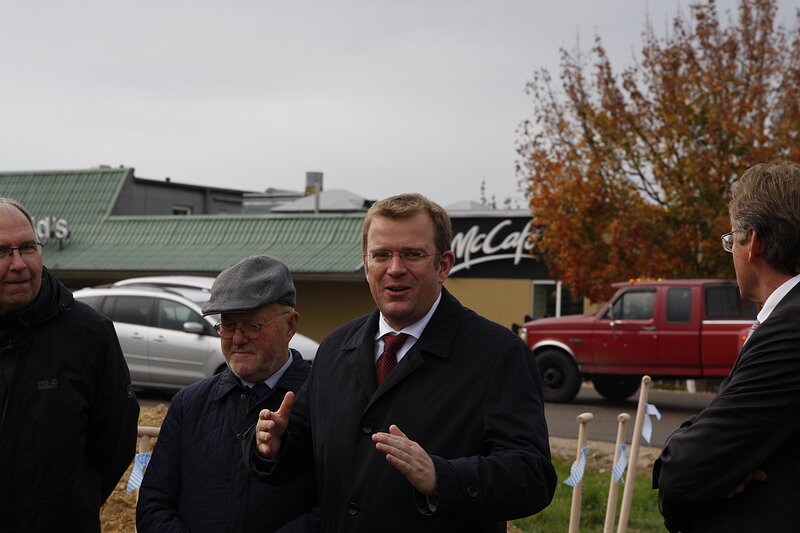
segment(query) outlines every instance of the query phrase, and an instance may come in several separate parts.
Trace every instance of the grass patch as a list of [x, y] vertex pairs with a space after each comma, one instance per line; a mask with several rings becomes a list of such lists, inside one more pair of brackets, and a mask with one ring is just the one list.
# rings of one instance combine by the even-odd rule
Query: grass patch
[[[573, 487], [564, 484], [563, 480], [568, 477], [571, 463], [555, 459], [553, 463], [558, 474], [558, 483], [553, 501], [545, 510], [534, 516], [514, 521], [513, 525], [526, 533], [563, 533], [568, 529]], [[602, 532], [604, 523], [611, 472], [596, 472], [587, 468], [583, 480], [583, 493], [581, 509], [580, 531]], [[627, 532], [634, 533], [664, 532], [663, 519], [658, 511], [657, 500], [657, 491], [651, 489], [651, 480], [649, 475], [637, 475]], [[618, 499], [616, 516], [618, 520], [624, 485], [620, 485]]]

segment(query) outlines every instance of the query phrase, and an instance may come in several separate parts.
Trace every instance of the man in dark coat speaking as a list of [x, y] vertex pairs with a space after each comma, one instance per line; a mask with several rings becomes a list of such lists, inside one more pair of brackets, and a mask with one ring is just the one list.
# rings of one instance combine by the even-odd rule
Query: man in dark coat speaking
[[271, 486], [251, 476], [242, 457], [242, 442], [248, 429], [255, 424], [260, 409], [277, 407], [287, 391], [297, 391], [307, 379], [310, 364], [287, 345], [297, 329], [299, 316], [295, 309], [295, 288], [288, 268], [280, 261], [266, 254], [248, 258], [222, 272], [212, 286], [210, 299], [203, 309], [204, 314], [221, 314], [217, 329], [228, 368], [221, 373], [185, 388], [174, 396], [141, 486], [137, 510], [137, 532], [142, 533], [160, 532], [267, 533], [278, 531], [303, 531], [306, 517], [301, 516], [313, 506], [315, 493], [310, 475], [297, 478], [282, 486]]
[[312, 468], [318, 479], [324, 532], [505, 532], [507, 520], [534, 514], [550, 504], [557, 480], [552, 466], [537, 365], [527, 345], [510, 331], [466, 309], [442, 287], [454, 263], [449, 216], [440, 206], [417, 194], [406, 194], [382, 200], [371, 207], [363, 225], [362, 248], [365, 273], [377, 310], [332, 332], [320, 346], [309, 381], [296, 398], [289, 392], [278, 411], [262, 410], [250, 456], [252, 470], [277, 482]]
[[99, 510], [134, 457], [139, 407], [131, 386], [129, 374], [112, 322], [83, 303], [75, 301], [71, 293], [43, 265], [42, 249], [29, 214], [18, 202], [0, 197], [0, 531], [17, 532], [67, 531], [85, 533], [100, 532]]

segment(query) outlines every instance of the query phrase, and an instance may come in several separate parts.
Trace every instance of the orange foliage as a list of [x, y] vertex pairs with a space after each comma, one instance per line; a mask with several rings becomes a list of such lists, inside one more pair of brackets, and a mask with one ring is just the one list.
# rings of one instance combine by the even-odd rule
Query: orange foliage
[[573, 294], [600, 300], [609, 296], [610, 282], [636, 277], [732, 277], [731, 258], [722, 251], [718, 237], [730, 229], [726, 208], [733, 180], [754, 163], [777, 159], [800, 160], [800, 26], [790, 32], [775, 25], [776, 0], [741, 0], [736, 21], [722, 26], [713, 0], [692, 6], [689, 20], [675, 18], [669, 35], [660, 39], [648, 25], [644, 34], [640, 61], [616, 75], [598, 36], [591, 52], [593, 64], [589, 69], [581, 53], [561, 50], [561, 91], [556, 90], [546, 69], [537, 72], [527, 88], [534, 101], [534, 117], [520, 126], [518, 174], [526, 181], [539, 253], [546, 259], [553, 275], [561, 279]]

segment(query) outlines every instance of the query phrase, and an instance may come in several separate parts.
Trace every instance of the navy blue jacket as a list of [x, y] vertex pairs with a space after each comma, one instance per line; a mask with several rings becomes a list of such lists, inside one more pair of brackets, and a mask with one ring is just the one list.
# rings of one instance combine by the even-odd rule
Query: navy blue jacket
[[272, 486], [259, 480], [248, 472], [242, 456], [242, 441], [247, 429], [254, 425], [261, 409], [277, 410], [286, 392], [299, 390], [307, 378], [311, 366], [296, 351], [292, 351], [293, 362], [270, 393], [257, 404], [251, 406], [253, 395], [229, 369], [217, 375], [185, 388], [175, 395], [163, 424], [141, 487], [137, 509], [137, 529], [140, 533], [157, 532], [250, 532], [269, 533], [312, 507], [315, 497], [315, 491], [311, 476], [297, 478], [284, 485]]

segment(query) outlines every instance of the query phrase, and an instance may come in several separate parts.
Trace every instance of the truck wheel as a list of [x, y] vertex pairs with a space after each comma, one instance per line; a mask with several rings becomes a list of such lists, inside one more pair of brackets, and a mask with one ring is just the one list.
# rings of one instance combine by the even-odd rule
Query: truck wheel
[[577, 394], [581, 384], [581, 378], [574, 362], [567, 354], [558, 350], [544, 350], [537, 358], [538, 365], [542, 379], [544, 400], [548, 402], [563, 403], [570, 403]]
[[609, 400], [616, 401], [620, 401], [628, 398], [638, 390], [642, 379], [635, 376], [615, 375], [592, 376], [592, 382], [595, 389], [600, 395]]

